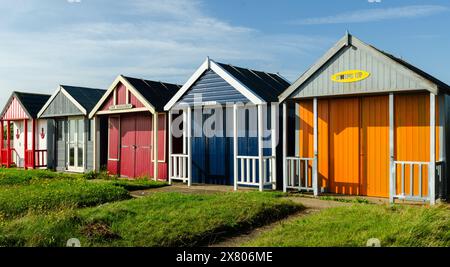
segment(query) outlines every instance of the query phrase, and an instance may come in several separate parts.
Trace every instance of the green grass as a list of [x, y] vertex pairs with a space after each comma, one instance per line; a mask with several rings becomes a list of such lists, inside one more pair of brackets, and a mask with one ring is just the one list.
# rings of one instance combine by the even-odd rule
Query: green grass
[[77, 179], [83, 176], [79, 174], [60, 173], [47, 170], [34, 170], [12, 169], [0, 168], [0, 186], [19, 185], [25, 185], [31, 183], [32, 181], [46, 179]]
[[370, 204], [369, 200], [360, 197], [350, 198], [346, 198], [331, 196], [320, 196], [319, 199], [321, 200], [332, 201], [348, 203], [366, 204]]
[[83, 207], [92, 206], [108, 202], [127, 199], [131, 197], [124, 188], [105, 183], [94, 183], [80, 179], [76, 180], [60, 179], [55, 180], [47, 179], [30, 181], [28, 185], [13, 185], [0, 187], [0, 218], [8, 219], [23, 215], [29, 212], [39, 212], [60, 209], [66, 207]]
[[284, 217], [303, 208], [286, 199], [281, 198], [282, 194], [272, 193], [246, 192], [234, 193], [211, 194], [205, 195], [173, 193], [156, 193], [143, 198], [106, 204], [98, 207], [75, 210], [69, 210], [43, 215], [29, 215], [15, 220], [5, 221], [0, 226], [0, 246], [64, 246], [68, 238], [79, 238], [84, 246], [194, 246], [208, 243], [217, 237], [258, 226]]
[[244, 245], [247, 246], [299, 246], [304, 247], [317, 246], [321, 247], [330, 246], [343, 246], [347, 247], [366, 246], [367, 240], [371, 238], [378, 238], [383, 246], [419, 247], [438, 246], [450, 247], [450, 210], [449, 206], [427, 207], [403, 206], [354, 205], [347, 207], [341, 207], [324, 210], [319, 213], [284, 223], [271, 231], [264, 233], [255, 240]]
[[123, 179], [119, 179], [115, 180], [111, 180], [106, 182], [109, 183], [115, 186], [118, 186], [123, 188], [129, 191], [133, 191], [150, 189], [163, 187], [169, 185], [165, 182], [157, 181], [146, 179], [127, 180]]

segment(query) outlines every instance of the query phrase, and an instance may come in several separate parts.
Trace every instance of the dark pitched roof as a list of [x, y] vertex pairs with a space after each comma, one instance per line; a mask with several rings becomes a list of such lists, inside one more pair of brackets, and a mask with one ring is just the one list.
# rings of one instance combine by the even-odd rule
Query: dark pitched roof
[[123, 76], [149, 103], [155, 107], [156, 111], [164, 111], [164, 106], [176, 93], [181, 87], [181, 85], [166, 83], [147, 80], [129, 77]]
[[88, 114], [89, 114], [104, 94], [105, 94], [106, 90], [102, 89], [98, 89], [82, 87], [69, 86], [65, 85], [61, 85], [79, 104], [85, 108]]
[[278, 74], [268, 73], [262, 71], [258, 71], [239, 67], [227, 64], [216, 62], [219, 65], [224, 69], [231, 75], [251, 90], [257, 95], [267, 102], [274, 102], [278, 101], [278, 96], [285, 90], [290, 86], [290, 83], [284, 79]]
[[438, 79], [422, 70], [399, 58], [394, 56], [394, 55], [388, 53], [373, 46], [370, 46], [374, 49], [393, 60], [403, 66], [423, 77], [428, 80], [434, 83], [440, 88], [445, 90], [450, 91], [450, 86]]
[[32, 118], [37, 118], [37, 115], [40, 110], [45, 104], [51, 96], [50, 95], [40, 94], [31, 93], [19, 92], [13, 92], [13, 96], [16, 96], [19, 101], [23, 106], [23, 107], [29, 114]]

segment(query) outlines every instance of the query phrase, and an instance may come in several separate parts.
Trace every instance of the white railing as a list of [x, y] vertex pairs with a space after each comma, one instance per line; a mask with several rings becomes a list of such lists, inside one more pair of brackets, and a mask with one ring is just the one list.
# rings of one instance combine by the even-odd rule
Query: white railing
[[[394, 176], [395, 180], [393, 193], [395, 192], [394, 198], [406, 200], [415, 200], [419, 201], [424, 200], [428, 200], [429, 196], [425, 194], [423, 189], [424, 185], [425, 177], [429, 177], [429, 170], [428, 170], [430, 163], [428, 162], [404, 161], [394, 161], [395, 166], [394, 171]], [[400, 168], [398, 171], [398, 166]]]
[[188, 182], [188, 155], [182, 154], [173, 154], [171, 155], [172, 165], [172, 170], [170, 170], [170, 179], [173, 180], [180, 180], [184, 182]]
[[[238, 162], [238, 171], [237, 184], [247, 186], [258, 186], [260, 185], [259, 181], [260, 177], [258, 174], [259, 170], [259, 156], [237, 156]], [[262, 176], [263, 186], [272, 185], [272, 186], [276, 184], [276, 176], [275, 171], [276, 161], [276, 157], [272, 156], [264, 156], [263, 159], [263, 168]]]
[[295, 189], [301, 191], [314, 191], [313, 184], [313, 164], [314, 158], [286, 157], [286, 167], [287, 183], [286, 188], [291, 189]]

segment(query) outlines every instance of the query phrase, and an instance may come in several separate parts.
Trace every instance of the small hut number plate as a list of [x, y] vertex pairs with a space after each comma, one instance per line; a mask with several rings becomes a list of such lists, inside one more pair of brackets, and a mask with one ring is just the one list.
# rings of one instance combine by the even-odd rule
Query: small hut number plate
[[331, 76], [332, 81], [340, 83], [351, 83], [361, 81], [367, 79], [370, 75], [371, 74], [367, 72], [362, 70], [348, 70], [346, 71], [340, 72], [335, 74]]

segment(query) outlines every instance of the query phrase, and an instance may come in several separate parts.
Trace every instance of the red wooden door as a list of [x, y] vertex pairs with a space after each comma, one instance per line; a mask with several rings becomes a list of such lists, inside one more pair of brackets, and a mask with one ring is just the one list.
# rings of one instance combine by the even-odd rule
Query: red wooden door
[[151, 164], [152, 146], [151, 142], [152, 138], [152, 117], [142, 114], [135, 117], [136, 121], [136, 127], [135, 131], [136, 135], [135, 150], [135, 160], [136, 158], [135, 167], [135, 177], [150, 177], [153, 175], [152, 168], [153, 164]]
[[121, 116], [121, 149], [120, 170], [121, 176], [131, 178], [135, 177], [135, 160], [136, 152], [135, 154], [136, 146], [136, 119], [134, 115], [130, 116]]

